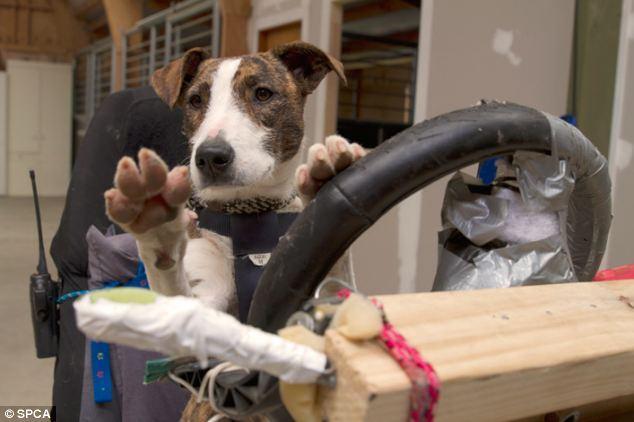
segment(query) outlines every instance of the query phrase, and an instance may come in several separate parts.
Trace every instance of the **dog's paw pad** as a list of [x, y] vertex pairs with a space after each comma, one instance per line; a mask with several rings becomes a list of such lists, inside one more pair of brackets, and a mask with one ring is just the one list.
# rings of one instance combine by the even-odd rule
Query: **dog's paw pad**
[[307, 163], [302, 165], [297, 169], [295, 177], [298, 192], [302, 195], [304, 199], [311, 199], [326, 182], [364, 156], [366, 152], [361, 146], [355, 143], [351, 143], [344, 138], [338, 135], [327, 136], [323, 144], [314, 144], [309, 148]]
[[130, 157], [124, 157], [119, 161], [115, 176], [115, 188], [105, 193], [106, 205], [106, 212], [111, 219], [129, 231], [140, 234], [176, 218], [180, 210], [191, 194], [191, 188], [187, 167], [177, 167], [168, 173], [168, 168], [164, 161], [154, 152], [145, 148], [140, 150], [138, 155], [139, 167]]
[[129, 157], [123, 157], [118, 163], [115, 175], [115, 187], [121, 191], [121, 194], [131, 200], [143, 200], [145, 197], [145, 187], [139, 171], [134, 161]]
[[299, 194], [306, 198], [312, 198], [318, 191], [321, 184], [309, 175], [309, 170], [308, 165], [302, 164], [297, 169], [295, 178], [296, 180], [296, 186]]
[[352, 148], [350, 143], [343, 137], [337, 135], [333, 135], [326, 138], [325, 143], [328, 152], [329, 158], [336, 172], [341, 171], [351, 165], [354, 159]]
[[177, 215], [178, 209], [169, 207], [165, 202], [163, 198], [159, 196], [155, 196], [144, 203], [142, 211], [140, 212], [138, 216], [129, 226], [132, 231], [136, 233], [143, 233], [151, 229], [174, 219]]
[[164, 188], [162, 192], [162, 195], [168, 205], [175, 206], [180, 205], [186, 202], [191, 195], [191, 184], [189, 178], [189, 173], [187, 167], [181, 166], [173, 169], [168, 173]]
[[156, 195], [162, 191], [167, 180], [168, 168], [164, 162], [156, 153], [148, 149], [144, 148], [140, 150], [138, 155], [141, 172], [143, 179], [147, 196], [151, 196]]
[[329, 155], [327, 148], [324, 144], [313, 144], [308, 151], [308, 160], [307, 164], [310, 177], [317, 180], [327, 180], [333, 177], [335, 173]]
[[124, 225], [133, 222], [142, 210], [142, 203], [135, 202], [131, 200], [126, 196], [122, 194], [120, 190], [116, 189], [110, 189], [105, 193], [106, 207], [106, 212], [110, 219], [119, 224]]

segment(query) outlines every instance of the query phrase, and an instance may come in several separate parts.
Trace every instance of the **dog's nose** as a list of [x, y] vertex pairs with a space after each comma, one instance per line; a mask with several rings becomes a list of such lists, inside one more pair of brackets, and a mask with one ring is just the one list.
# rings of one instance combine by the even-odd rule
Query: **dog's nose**
[[195, 163], [197, 168], [202, 172], [210, 176], [217, 175], [225, 171], [230, 166], [234, 159], [235, 155], [233, 148], [224, 140], [206, 140], [198, 146], [195, 156]]

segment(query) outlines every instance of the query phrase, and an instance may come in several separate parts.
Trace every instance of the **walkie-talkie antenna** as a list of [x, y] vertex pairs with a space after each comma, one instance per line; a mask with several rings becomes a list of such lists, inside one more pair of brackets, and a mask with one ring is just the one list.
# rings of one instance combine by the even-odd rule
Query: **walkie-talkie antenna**
[[37, 268], [37, 272], [40, 274], [48, 274], [47, 264], [46, 260], [42, 230], [42, 226], [37, 187], [35, 177], [35, 171], [31, 169], [29, 173], [31, 180], [34, 202], [35, 206], [37, 229], [38, 233], [39, 251], [39, 258]]

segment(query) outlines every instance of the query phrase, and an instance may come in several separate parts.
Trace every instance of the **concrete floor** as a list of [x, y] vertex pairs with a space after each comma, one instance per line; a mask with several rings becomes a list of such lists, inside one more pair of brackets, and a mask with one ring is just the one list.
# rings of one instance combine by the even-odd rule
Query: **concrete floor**
[[[0, 406], [16, 405], [45, 406], [51, 404], [52, 381], [54, 358], [36, 359], [33, 341], [28, 292], [30, 274], [34, 272], [37, 261], [37, 236], [32, 198], [14, 198], [0, 197], [0, 362]], [[64, 203], [62, 198], [42, 198], [41, 203], [44, 235], [47, 251], [59, 221]], [[49, 255], [48, 259], [49, 269], [56, 279], [57, 275]]]

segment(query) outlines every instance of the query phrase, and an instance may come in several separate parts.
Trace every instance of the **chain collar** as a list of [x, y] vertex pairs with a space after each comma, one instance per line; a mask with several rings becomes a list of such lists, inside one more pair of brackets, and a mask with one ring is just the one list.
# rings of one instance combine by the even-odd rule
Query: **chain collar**
[[205, 208], [210, 208], [228, 214], [252, 214], [270, 211], [276, 211], [286, 207], [298, 196], [294, 191], [290, 196], [284, 199], [264, 197], [258, 197], [242, 199], [237, 199], [222, 203], [207, 204], [195, 197], [190, 197], [187, 204], [188, 208], [195, 210], [199, 210]]

